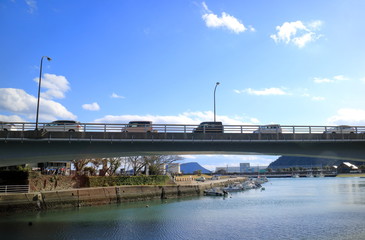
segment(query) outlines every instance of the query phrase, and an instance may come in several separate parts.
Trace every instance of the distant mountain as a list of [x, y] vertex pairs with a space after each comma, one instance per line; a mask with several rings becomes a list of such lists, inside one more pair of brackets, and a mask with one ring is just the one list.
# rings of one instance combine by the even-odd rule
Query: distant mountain
[[276, 160], [269, 165], [268, 168], [275, 169], [281, 168], [298, 167], [308, 168], [317, 167], [332, 166], [336, 165], [337, 166], [343, 162], [349, 162], [358, 166], [364, 164], [363, 162], [352, 161], [344, 160], [340, 160], [324, 158], [307, 157], [285, 156], [281, 156]]
[[199, 163], [195, 162], [192, 162], [188, 163], [182, 163], [180, 166], [180, 171], [184, 174], [192, 174], [197, 171], [200, 170], [201, 170], [201, 173], [210, 174], [211, 172], [211, 171], [201, 166]]

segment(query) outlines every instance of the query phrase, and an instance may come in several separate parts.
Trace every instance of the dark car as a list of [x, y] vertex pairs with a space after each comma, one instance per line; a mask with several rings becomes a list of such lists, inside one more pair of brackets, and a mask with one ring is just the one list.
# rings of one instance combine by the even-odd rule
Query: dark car
[[224, 132], [222, 122], [202, 122], [198, 127], [193, 130], [193, 133], [222, 133]]

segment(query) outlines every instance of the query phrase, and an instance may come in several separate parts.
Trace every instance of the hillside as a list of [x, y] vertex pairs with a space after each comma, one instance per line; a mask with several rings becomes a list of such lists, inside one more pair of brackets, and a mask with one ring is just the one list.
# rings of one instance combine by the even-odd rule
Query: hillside
[[352, 161], [342, 160], [324, 158], [304, 157], [284, 156], [281, 156], [276, 160], [269, 165], [268, 168], [276, 169], [280, 168], [299, 167], [307, 168], [318, 167], [331, 166], [338, 165], [343, 162], [349, 162], [358, 166], [364, 164], [363, 162]]
[[212, 173], [211, 172], [211, 171], [201, 166], [199, 163], [195, 162], [191, 162], [189, 163], [184, 163], [180, 165], [180, 171], [184, 174], [192, 174], [197, 171], [200, 170], [201, 170], [201, 173], [208, 174]]

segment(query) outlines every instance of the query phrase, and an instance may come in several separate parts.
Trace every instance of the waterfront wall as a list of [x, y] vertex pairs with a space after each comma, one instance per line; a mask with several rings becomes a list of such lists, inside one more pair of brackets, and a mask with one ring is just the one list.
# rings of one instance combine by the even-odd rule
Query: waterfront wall
[[14, 212], [35, 211], [40, 211], [49, 209], [74, 208], [86, 206], [101, 205], [119, 203], [134, 201], [141, 201], [155, 199], [160, 199], [177, 198], [187, 196], [194, 196], [202, 194], [205, 189], [214, 187], [227, 185], [232, 180], [227, 180], [225, 181], [208, 182], [200, 183], [175, 185], [153, 186], [118, 186], [112, 187], [84, 188], [67, 190], [51, 191], [27, 193], [10, 194], [6, 195], [0, 195], [0, 214], [6, 214]]

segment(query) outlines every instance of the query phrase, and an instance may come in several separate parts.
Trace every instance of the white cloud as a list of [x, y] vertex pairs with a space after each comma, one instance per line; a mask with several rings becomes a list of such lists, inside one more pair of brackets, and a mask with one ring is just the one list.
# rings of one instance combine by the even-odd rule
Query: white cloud
[[[41, 93], [42, 98], [51, 99], [56, 98], [60, 99], [65, 97], [65, 92], [66, 92], [70, 89], [68, 80], [63, 76], [59, 76], [52, 74], [47, 74], [46, 72], [42, 78], [41, 84], [41, 88], [43, 89], [47, 89], [46, 91]], [[35, 82], [39, 83], [39, 78], [34, 78]]]
[[323, 22], [317, 20], [311, 22], [306, 25], [302, 21], [289, 22], [285, 22], [280, 26], [276, 26], [277, 33], [270, 36], [276, 43], [283, 42], [286, 44], [290, 44], [291, 43], [295, 45], [300, 48], [302, 48], [310, 42], [316, 41], [318, 39], [322, 36], [316, 33], [319, 29]]
[[[27, 94], [24, 90], [20, 89], [8, 88], [0, 88], [0, 110], [13, 114], [22, 116], [32, 121], [36, 120], [35, 119], [37, 103], [37, 98], [31, 95]], [[76, 116], [70, 112], [61, 104], [51, 100], [42, 98], [40, 99], [39, 120], [42, 121], [52, 121], [56, 119], [76, 119]]]
[[313, 96], [310, 98], [314, 101], [323, 101], [326, 99], [323, 97], [317, 96]]
[[34, 0], [25, 0], [26, 5], [27, 3], [28, 8], [28, 12], [32, 14], [33, 13], [37, 10], [37, 2]]
[[344, 81], [351, 80], [347, 77], [342, 75], [337, 75], [331, 78], [322, 78], [314, 77], [313, 79], [314, 83], [331, 83], [340, 81]]
[[266, 95], [286, 95], [290, 94], [286, 92], [282, 89], [280, 88], [266, 88], [263, 90], [256, 90], [249, 88], [242, 90], [234, 90], [234, 92], [239, 94], [243, 93], [247, 93], [250, 95], [257, 95], [261, 96]]
[[255, 32], [257, 30], [255, 28], [250, 25], [249, 24], [248, 28], [251, 32]]
[[341, 81], [345, 81], [349, 80], [349, 78], [342, 75], [338, 75], [333, 77], [335, 79], [333, 80]]
[[[143, 121], [151, 121], [156, 124], [190, 124], [195, 125], [201, 122], [206, 121], [213, 121], [214, 117], [214, 113], [211, 111], [207, 111], [203, 112], [186, 112], [173, 116], [169, 115], [165, 116], [157, 115], [121, 115], [117, 116], [113, 115], [107, 115], [102, 118], [94, 120], [101, 123], [107, 122], [110, 123], [127, 123], [130, 121], [140, 120]], [[219, 115], [216, 115], [216, 120], [221, 121], [226, 125], [257, 124], [259, 121], [255, 118], [244, 118], [239, 116], [231, 117]]]
[[298, 95], [300, 95], [300, 96], [308, 98], [312, 100], [313, 101], [324, 101], [325, 99], [324, 97], [318, 96], [313, 96], [307, 92], [309, 90], [307, 89], [299, 89], [300, 92], [304, 92]]
[[12, 115], [8, 116], [4, 115], [0, 115], [0, 121], [7, 122], [24, 122], [26, 121], [22, 118], [16, 115]]
[[334, 82], [334, 80], [327, 78], [318, 78], [316, 77], [312, 80], [316, 83], [329, 83]]
[[211, 12], [205, 2], [202, 2], [202, 5], [205, 11], [209, 13]]
[[111, 98], [119, 98], [123, 99], [126, 97], [116, 94], [117, 93], [112, 93]]
[[309, 28], [313, 30], [320, 30], [320, 28], [323, 24], [323, 22], [319, 20], [314, 20], [316, 21], [312, 21], [308, 23]]
[[343, 124], [352, 125], [361, 125], [361, 126], [365, 125], [365, 110], [361, 109], [360, 109], [343, 108], [338, 110], [336, 115], [332, 116], [331, 117], [327, 119], [327, 124], [330, 125], [339, 125]]
[[[247, 29], [238, 19], [224, 12], [223, 11], [221, 17], [215, 14], [211, 11], [209, 9], [205, 2], [203, 2], [202, 5], [205, 13], [202, 16], [203, 20], [204, 20], [207, 27], [216, 28], [226, 28], [233, 32], [237, 34], [246, 31]], [[249, 27], [250, 31], [255, 31], [255, 29], [251, 26]]]
[[83, 104], [82, 107], [83, 109], [91, 111], [96, 111], [100, 110], [100, 105], [99, 107], [98, 103], [94, 102], [95, 103], [87, 104]]

